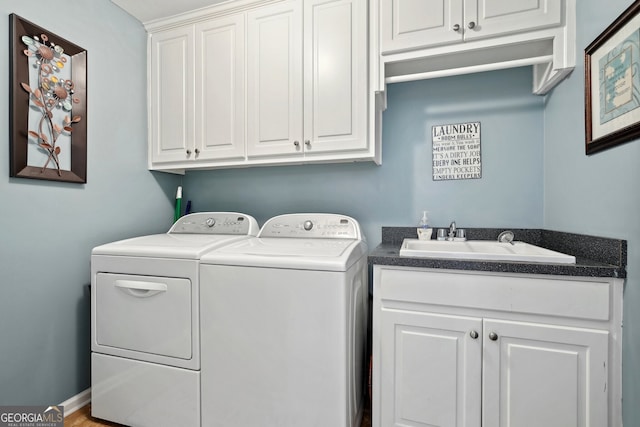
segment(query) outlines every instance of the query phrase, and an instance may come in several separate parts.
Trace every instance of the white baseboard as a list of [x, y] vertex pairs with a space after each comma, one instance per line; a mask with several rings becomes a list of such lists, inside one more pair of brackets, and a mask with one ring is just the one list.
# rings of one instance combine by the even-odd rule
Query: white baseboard
[[90, 403], [91, 399], [91, 388], [88, 388], [80, 393], [59, 404], [64, 407], [64, 416], [66, 417], [81, 408]]

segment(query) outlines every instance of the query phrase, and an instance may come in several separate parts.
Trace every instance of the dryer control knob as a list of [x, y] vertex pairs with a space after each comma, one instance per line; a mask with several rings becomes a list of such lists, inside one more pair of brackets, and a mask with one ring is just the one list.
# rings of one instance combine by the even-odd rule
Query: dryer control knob
[[303, 226], [306, 231], [310, 231], [313, 227], [313, 222], [309, 220], [306, 220], [303, 225]]
[[216, 222], [215, 219], [210, 217], [205, 220], [205, 224], [209, 227], [213, 227], [214, 226]]

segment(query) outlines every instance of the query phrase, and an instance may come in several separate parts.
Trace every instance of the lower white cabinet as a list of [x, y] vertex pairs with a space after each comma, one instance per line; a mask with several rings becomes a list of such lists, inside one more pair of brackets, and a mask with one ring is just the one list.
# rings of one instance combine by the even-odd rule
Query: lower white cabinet
[[442, 315], [414, 312], [407, 310], [383, 310], [379, 313], [380, 341], [380, 355], [374, 357], [374, 365], [380, 381], [373, 381], [374, 389], [380, 393], [373, 410], [377, 412], [373, 422], [379, 426], [427, 425], [432, 426], [480, 426], [481, 410], [481, 364], [482, 344], [480, 339], [471, 339], [470, 331], [481, 331], [482, 319], [469, 317]]
[[375, 265], [374, 271], [373, 352], [373, 426], [510, 427], [621, 426], [621, 355], [622, 279], [582, 278], [418, 269]]
[[483, 319], [483, 346], [482, 366], [483, 378], [483, 426], [538, 426], [557, 427], [580, 426], [606, 426], [608, 422], [608, 348], [609, 332], [605, 330], [581, 328], [537, 323], [519, 322]]

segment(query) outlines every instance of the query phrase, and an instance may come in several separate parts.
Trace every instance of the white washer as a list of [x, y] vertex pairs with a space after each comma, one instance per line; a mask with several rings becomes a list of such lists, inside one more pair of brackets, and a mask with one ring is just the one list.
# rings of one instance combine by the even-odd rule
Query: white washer
[[346, 216], [330, 214], [290, 214], [275, 217], [266, 222], [257, 237], [234, 243], [207, 253], [201, 259], [202, 426], [265, 427], [358, 427], [363, 410], [367, 305], [367, 247], [357, 222]]
[[200, 426], [200, 359], [199, 298], [199, 259], [207, 251], [257, 234], [259, 227], [254, 217], [234, 212], [191, 213], [179, 219], [167, 233], [133, 238], [99, 246], [93, 249], [91, 259], [92, 307], [91, 321], [92, 349], [92, 416], [132, 426]]

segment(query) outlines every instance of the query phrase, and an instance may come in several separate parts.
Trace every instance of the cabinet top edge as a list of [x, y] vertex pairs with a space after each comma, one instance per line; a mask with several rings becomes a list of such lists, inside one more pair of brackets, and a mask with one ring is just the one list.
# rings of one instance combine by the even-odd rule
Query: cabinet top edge
[[225, 2], [216, 4], [202, 8], [185, 12], [170, 16], [143, 22], [144, 27], [148, 33], [170, 29], [181, 26], [197, 23], [219, 17], [236, 14], [262, 6], [270, 4], [283, 2], [285, 0], [230, 0]]

